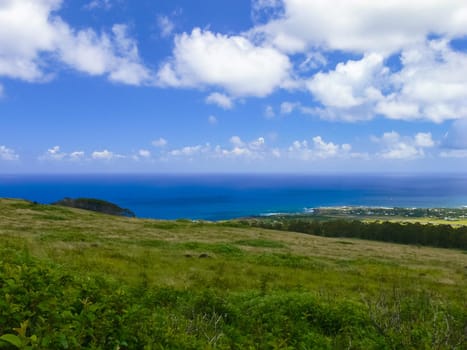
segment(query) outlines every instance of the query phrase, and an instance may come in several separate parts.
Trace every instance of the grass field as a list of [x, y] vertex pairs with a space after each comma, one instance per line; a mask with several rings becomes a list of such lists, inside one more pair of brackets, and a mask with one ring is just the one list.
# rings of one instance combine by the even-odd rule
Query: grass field
[[362, 219], [369, 222], [380, 221], [398, 222], [417, 223], [425, 224], [444, 225], [450, 225], [454, 227], [467, 226], [467, 219], [461, 219], [449, 220], [437, 218], [414, 218], [400, 217], [386, 218], [388, 217], [373, 218], [368, 217]]
[[149, 220], [117, 217], [74, 209], [40, 205], [18, 200], [0, 199], [0, 348], [15, 348], [190, 349], [426, 349], [467, 349], [467, 251], [439, 249], [348, 239], [337, 239], [254, 228], [233, 227], [224, 223]]

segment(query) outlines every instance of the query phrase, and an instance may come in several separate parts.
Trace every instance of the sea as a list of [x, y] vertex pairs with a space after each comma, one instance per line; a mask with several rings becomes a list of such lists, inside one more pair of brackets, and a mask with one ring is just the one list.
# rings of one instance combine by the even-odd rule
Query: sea
[[394, 207], [414, 208], [445, 207], [467, 207], [467, 174], [443, 175], [341, 175], [332, 174], [322, 175], [250, 175], [244, 174], [148, 175], [123, 175], [0, 175], [0, 197], [25, 199], [46, 204], [68, 197], [75, 198], [82, 197], [103, 199], [133, 211], [137, 217], [162, 219], [223, 220], [227, 219], [281, 213], [304, 213], [318, 207], [343, 206]]

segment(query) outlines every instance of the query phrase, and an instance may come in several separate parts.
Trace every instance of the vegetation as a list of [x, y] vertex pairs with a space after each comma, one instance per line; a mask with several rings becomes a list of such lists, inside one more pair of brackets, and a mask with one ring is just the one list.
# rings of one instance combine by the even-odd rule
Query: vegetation
[[111, 215], [131, 217], [135, 217], [135, 215], [130, 209], [122, 208], [115, 204], [110, 202], [98, 199], [90, 198], [79, 198], [75, 199], [69, 198], [65, 198], [61, 200], [53, 203], [53, 205], [57, 205], [88, 210], [94, 211]]
[[402, 219], [413, 218], [418, 218], [441, 219], [448, 221], [457, 221], [467, 218], [467, 207], [457, 208], [420, 208], [378, 207], [343, 206], [345, 207], [330, 207], [314, 208], [309, 214], [316, 216], [343, 217], [366, 218], [376, 217], [383, 218], [389, 218], [394, 217]]
[[271, 229], [298, 232], [327, 237], [344, 237], [364, 239], [405, 244], [410, 244], [448, 248], [455, 248], [467, 250], [467, 226], [462, 226], [455, 228], [450, 225], [440, 225], [415, 223], [391, 222], [387, 221], [381, 222], [367, 222], [356, 220], [310, 220], [310, 218], [297, 218], [294, 216], [282, 216], [275, 218], [259, 218], [246, 221], [241, 221], [255, 227], [259, 227]]
[[358, 349], [465, 349], [467, 345], [467, 253], [461, 250], [411, 246], [344, 238], [333, 238], [247, 227], [240, 223], [221, 223], [147, 220], [112, 216], [70, 208], [42, 205], [16, 200], [0, 200], [0, 348], [5, 349]]
[[467, 207], [455, 208], [412, 208], [390, 207], [339, 206], [336, 207], [327, 207], [309, 208], [306, 213], [298, 214], [279, 214], [270, 216], [269, 218], [276, 218], [280, 219], [293, 217], [296, 219], [325, 221], [334, 220], [356, 220], [368, 222], [378, 222], [383, 221], [405, 223], [438, 224], [449, 225], [453, 227], [467, 226]]

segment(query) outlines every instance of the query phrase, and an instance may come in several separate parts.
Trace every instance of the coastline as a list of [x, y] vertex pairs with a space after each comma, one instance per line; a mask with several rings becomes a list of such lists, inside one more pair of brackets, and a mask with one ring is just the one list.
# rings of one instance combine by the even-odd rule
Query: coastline
[[396, 176], [371, 174], [359, 175], [330, 175], [230, 174], [118, 175], [71, 175], [0, 175], [0, 197], [21, 198], [45, 204], [54, 202], [66, 197], [77, 198], [82, 197], [102, 199], [131, 210], [140, 218], [174, 219], [182, 218], [217, 221], [255, 215], [294, 214], [305, 214], [317, 208], [374, 208], [378, 209], [393, 208], [450, 208], [459, 209], [467, 206], [467, 176], [453, 175], [400, 175]]

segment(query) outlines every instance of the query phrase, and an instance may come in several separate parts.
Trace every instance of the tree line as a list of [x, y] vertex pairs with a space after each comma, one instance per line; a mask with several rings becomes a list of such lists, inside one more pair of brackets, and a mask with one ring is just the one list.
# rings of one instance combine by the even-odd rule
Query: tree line
[[272, 229], [297, 232], [327, 237], [337, 237], [356, 238], [387, 242], [448, 248], [467, 249], [467, 226], [455, 228], [450, 225], [440, 225], [413, 223], [385, 222], [366, 222], [355, 220], [339, 220], [323, 221], [299, 219], [291, 219], [271, 220], [256, 219], [249, 222], [250, 226]]

